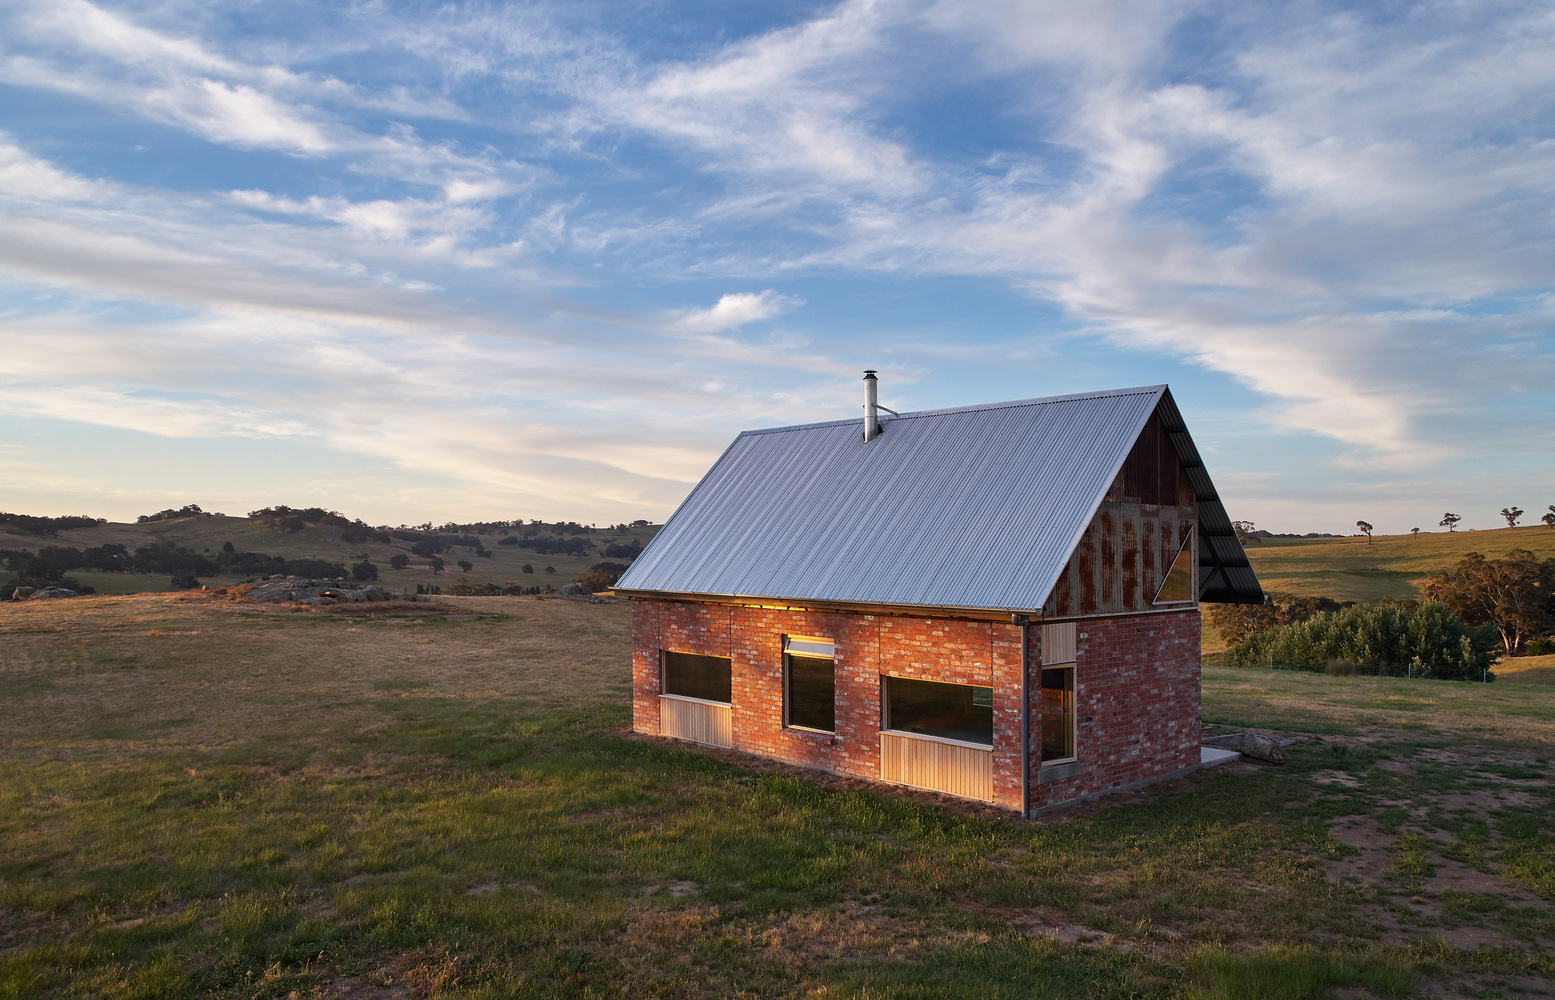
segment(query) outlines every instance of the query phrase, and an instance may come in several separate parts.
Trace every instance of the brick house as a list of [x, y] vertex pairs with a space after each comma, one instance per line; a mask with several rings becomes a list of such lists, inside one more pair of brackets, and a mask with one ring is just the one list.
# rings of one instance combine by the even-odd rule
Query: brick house
[[616, 585], [634, 602], [634, 728], [825, 770], [932, 789], [1030, 814], [1055, 805], [1180, 774], [1200, 766], [1199, 602], [1262, 603], [1263, 593], [1165, 385], [879, 417], [873, 373], [867, 373], [865, 420], [742, 432]]

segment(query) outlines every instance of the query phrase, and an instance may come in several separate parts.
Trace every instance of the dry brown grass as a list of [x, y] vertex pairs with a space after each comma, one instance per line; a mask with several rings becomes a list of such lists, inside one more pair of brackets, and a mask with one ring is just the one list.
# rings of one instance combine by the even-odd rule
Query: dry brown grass
[[7, 757], [108, 758], [160, 749], [210, 749], [272, 735], [318, 743], [339, 725], [371, 727], [388, 724], [374, 703], [399, 694], [468, 700], [517, 699], [543, 706], [585, 707], [601, 698], [625, 696], [630, 684], [630, 608], [533, 597], [441, 598], [431, 604], [296, 609], [220, 600], [208, 595], [141, 594], [0, 606], [0, 709], [9, 717], [0, 732], [0, 749]]

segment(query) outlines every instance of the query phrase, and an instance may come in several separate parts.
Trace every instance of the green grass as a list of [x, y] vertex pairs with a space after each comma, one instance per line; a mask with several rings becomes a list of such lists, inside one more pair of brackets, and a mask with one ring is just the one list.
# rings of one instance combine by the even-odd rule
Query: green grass
[[[9, 610], [0, 627], [0, 895], [0, 997], [322, 997], [342, 976], [357, 988], [451, 997], [1323, 997], [1340, 988], [1407, 997], [1422, 983], [1550, 975], [1551, 911], [1468, 893], [1440, 894], [1440, 913], [1394, 940], [1381, 916], [1447, 864], [1415, 813], [1425, 808], [1461, 851], [1555, 900], [1555, 815], [1544, 792], [1468, 815], [1449, 798], [1534, 772], [1536, 756], [1441, 762], [1467, 744], [1454, 733], [1412, 738], [1369, 719], [1396, 689], [1376, 679], [1281, 676], [1256, 696], [1245, 673], [1210, 671], [1205, 704], [1229, 723], [1308, 719], [1367, 730], [1371, 742], [1309, 744], [1284, 768], [1219, 768], [1195, 782], [1028, 824], [895, 791], [742, 767], [696, 750], [628, 734], [626, 607], [509, 599], [455, 603], [432, 630], [403, 622], [321, 614], [253, 616], [216, 604], [148, 596]], [[1325, 866], [1357, 854], [1333, 836], [1332, 823], [1356, 815], [1388, 819], [1392, 870], [1375, 884], [1330, 878]], [[1400, 714], [1430, 722], [1501, 705], [1499, 686], [1457, 686], [1463, 698]], [[1492, 952], [1434, 944], [1437, 934], [1466, 926], [1494, 928], [1514, 944]], [[1491, 718], [1525, 747], [1555, 748], [1545, 723]], [[1351, 776], [1355, 787], [1318, 782], [1332, 773]]]

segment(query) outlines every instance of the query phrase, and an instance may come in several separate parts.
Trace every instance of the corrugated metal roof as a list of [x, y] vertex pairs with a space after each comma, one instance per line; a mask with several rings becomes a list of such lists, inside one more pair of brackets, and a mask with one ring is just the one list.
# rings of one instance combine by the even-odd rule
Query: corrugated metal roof
[[[1152, 411], [1170, 397], [1165, 385], [905, 414], [885, 421], [880, 438], [865, 444], [859, 419], [742, 432], [616, 585], [617, 590], [808, 601], [1037, 612], [1042, 605]], [[1220, 506], [1194, 451], [1193, 463], [1212, 504]], [[1174, 405], [1168, 427], [1186, 440]]]

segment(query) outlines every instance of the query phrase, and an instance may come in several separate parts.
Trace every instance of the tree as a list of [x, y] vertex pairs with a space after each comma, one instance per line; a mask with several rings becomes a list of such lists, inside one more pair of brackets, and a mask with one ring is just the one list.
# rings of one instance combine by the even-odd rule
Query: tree
[[551, 575], [555, 575], [556, 571], [555, 567], [549, 565], [545, 567], [544, 573]]
[[[1254, 534], [1255, 526], [1252, 521], [1233, 521], [1232, 525], [1238, 541], [1244, 547], [1250, 544], [1261, 544], [1261, 537]], [[607, 557], [616, 554], [606, 550]]]
[[1555, 505], [1550, 505], [1549, 512], [1545, 514], [1541, 517], [1541, 521], [1547, 525], [1555, 528]]
[[465, 573], [472, 572], [474, 564], [466, 559], [464, 560], [460, 560], [455, 564]]
[[592, 592], [596, 592], [613, 587], [619, 578], [627, 569], [626, 565], [618, 563], [602, 562], [593, 566], [586, 572], [575, 578], [574, 582], [586, 588]]
[[432, 569], [435, 575], [442, 573], [445, 566], [445, 562], [441, 557], [433, 556], [429, 561], [429, 565]]
[[521, 572], [525, 574], [534, 574], [534, 569], [533, 565], [529, 563], [526, 563], [521, 566]]
[[356, 580], [364, 582], [372, 581], [378, 579], [378, 570], [376, 566], [365, 559], [352, 567], [352, 574]]
[[1506, 519], [1509, 528], [1515, 528], [1518, 521], [1524, 513], [1520, 508], [1514, 506], [1501, 509], [1500, 514]]
[[1371, 544], [1372, 539], [1373, 525], [1363, 520], [1357, 520], [1356, 525], [1360, 530], [1368, 539], [1368, 544]]
[[1454, 530], [1457, 523], [1462, 520], [1461, 516], [1450, 512], [1444, 514], [1443, 519], [1439, 522], [1439, 526], [1447, 527], [1450, 533]]
[[1410, 530], [1413, 537], [1417, 537], [1421, 529], [1418, 527], [1414, 527]]
[[409, 565], [410, 557], [405, 553], [397, 553], [391, 557], [390, 562], [391, 567], [396, 570], [403, 570]]
[[1531, 551], [1515, 549], [1503, 559], [1488, 560], [1478, 553], [1471, 553], [1463, 558], [1456, 568], [1430, 573], [1422, 589], [1427, 597], [1447, 605], [1466, 625], [1489, 623], [1497, 629], [1506, 654], [1512, 654], [1526, 639], [1546, 633], [1555, 622], [1555, 559], [1539, 560]]
[[221, 551], [225, 553], [231, 553], [235, 552], [235, 546], [230, 540], [223, 543]]

